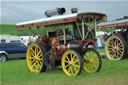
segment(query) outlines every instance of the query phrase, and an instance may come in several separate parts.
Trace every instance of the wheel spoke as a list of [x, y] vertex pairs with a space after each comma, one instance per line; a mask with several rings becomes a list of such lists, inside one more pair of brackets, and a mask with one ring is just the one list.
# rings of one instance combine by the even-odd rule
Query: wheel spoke
[[71, 74], [73, 74], [73, 70], [71, 66], [70, 69], [71, 67]]
[[115, 46], [117, 46], [118, 42], [119, 41], [115, 40]]
[[81, 69], [82, 65], [82, 61], [81, 58], [77, 52], [75, 51], [70, 50], [66, 52], [65, 53], [62, 58], [62, 65], [63, 71], [64, 71], [66, 75], [71, 76], [75, 76], [79, 74], [81, 72], [82, 68]]
[[119, 46], [123, 44], [120, 42], [119, 42], [117, 46], [119, 47]]
[[37, 55], [38, 57], [41, 53], [41, 52], [40, 50]]
[[76, 65], [73, 66], [79, 68], [79, 65], [74, 64]]
[[31, 53], [35, 56], [35, 53], [33, 49], [31, 48], [32, 53], [31, 51]]
[[70, 61], [67, 55], [66, 58], [69, 62]]
[[66, 63], [69, 63], [69, 61], [65, 60]]
[[35, 54], [32, 52], [31, 53], [31, 54], [34, 58]]
[[34, 51], [35, 49], [35, 55], [37, 55], [37, 47], [35, 47]]
[[70, 65], [68, 71], [70, 74], [71, 67]]
[[121, 56], [122, 54], [122, 53], [119, 49], [118, 52]]
[[73, 58], [70, 60], [74, 61], [74, 59], [76, 56], [75, 55], [71, 57]]
[[113, 44], [111, 44], [108, 46], [113, 48], [114, 47]]
[[93, 51], [92, 54], [92, 58], [94, 54], [94, 53]]
[[36, 59], [42, 61], [44, 59], [40, 58], [38, 58]]
[[71, 61], [72, 59], [72, 53], [70, 53]]
[[93, 66], [94, 65], [90, 64], [91, 66], [90, 67], [90, 71], [92, 71], [93, 73], [94, 68], [93, 70]]
[[[100, 55], [99, 57], [95, 50], [91, 49], [87, 49], [87, 51], [85, 51], [86, 56], [88, 54], [90, 55], [88, 56], [89, 58], [87, 63], [86, 61], [83, 65], [83, 69], [87, 72], [98, 72], [100, 68], [99, 65], [100, 66], [101, 63], [99, 62], [100, 60]], [[98, 67], [99, 67], [99, 69], [97, 69]]]
[[70, 65], [68, 64], [64, 67], [66, 68]]
[[99, 62], [93, 61], [93, 63], [98, 64], [99, 64]]
[[38, 66], [41, 67], [40, 61], [38, 61]]
[[33, 64], [35, 62], [35, 58], [34, 60], [31, 60], [31, 64]]
[[120, 58], [120, 54], [117, 52], [115, 53], [117, 54], [116, 57], [119, 58]]
[[26, 58], [28, 67], [31, 72], [42, 72], [40, 71], [45, 70], [47, 69], [45, 68], [42, 69], [43, 65], [43, 56], [42, 51], [45, 51], [45, 49], [41, 50], [43, 49], [40, 49], [44, 47], [40, 44], [32, 44], [30, 45], [29, 46], [27, 51], [27, 55]]
[[115, 41], [111, 40], [111, 43], [113, 47], [115, 46], [114, 42]]
[[123, 47], [122, 44], [119, 46], [117, 47], [121, 48]]
[[33, 57], [28, 57], [28, 59], [36, 59]]
[[75, 72], [79, 71], [74, 67]]
[[112, 58], [114, 58], [116, 54], [116, 52], [114, 52], [114, 55], [113, 53]]
[[33, 68], [36, 63], [33, 63], [31, 67], [33, 70]]
[[75, 61], [74, 62], [75, 64], [80, 62], [79, 61], [78, 59]]
[[86, 54], [87, 54], [87, 53], [84, 55], [87, 60], [90, 59]]
[[39, 61], [40, 65], [42, 65], [42, 61]]
[[93, 63], [93, 65], [96, 69], [97, 68], [96, 64]]
[[94, 60], [98, 59], [98, 57], [97, 55], [94, 59]]
[[89, 69], [91, 65], [90, 63], [87, 68], [89, 71]]

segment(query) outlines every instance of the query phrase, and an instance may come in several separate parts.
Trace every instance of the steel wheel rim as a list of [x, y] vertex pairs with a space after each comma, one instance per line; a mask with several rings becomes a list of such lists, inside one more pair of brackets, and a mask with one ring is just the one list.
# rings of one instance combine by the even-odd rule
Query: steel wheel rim
[[123, 56], [124, 50], [124, 46], [122, 41], [117, 37], [113, 37], [115, 36], [111, 37], [107, 40], [105, 47], [105, 51], [107, 56], [110, 60], [120, 60]]
[[83, 58], [85, 62], [83, 64], [83, 68], [85, 71], [90, 73], [95, 72], [98, 70], [99, 66], [99, 59], [97, 53], [93, 50], [89, 49], [84, 53]]
[[26, 58], [28, 67], [31, 72], [40, 72], [42, 68], [43, 64], [43, 60], [42, 56], [43, 58], [42, 52], [40, 48], [37, 44], [32, 44], [28, 47], [27, 54]]
[[1, 56], [0, 59], [0, 61], [6, 61], [6, 57], [5, 56]]
[[77, 54], [76, 55], [73, 51], [70, 51], [66, 52], [63, 56], [62, 61], [62, 65], [63, 71], [67, 74], [65, 75], [71, 76], [75, 76], [79, 73], [80, 67], [80, 61]]

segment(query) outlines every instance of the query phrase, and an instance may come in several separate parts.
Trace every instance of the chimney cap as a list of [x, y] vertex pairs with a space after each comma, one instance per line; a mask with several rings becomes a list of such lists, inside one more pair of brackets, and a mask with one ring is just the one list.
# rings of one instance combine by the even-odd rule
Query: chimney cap
[[77, 13], [78, 12], [78, 8], [71, 8], [71, 12], [73, 13]]

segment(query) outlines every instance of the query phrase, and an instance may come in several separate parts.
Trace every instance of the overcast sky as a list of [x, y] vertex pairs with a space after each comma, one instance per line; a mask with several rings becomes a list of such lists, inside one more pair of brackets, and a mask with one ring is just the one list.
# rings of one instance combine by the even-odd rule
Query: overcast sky
[[54, 0], [48, 1], [37, 1], [27, 0], [23, 1], [19, 0], [11, 1], [13, 0], [1, 0], [0, 3], [1, 4], [0, 9], [1, 14], [0, 15], [1, 20], [0, 23], [14, 23], [26, 21], [31, 20], [42, 18], [44, 18], [45, 17], [44, 12], [47, 10], [51, 9], [55, 9], [57, 7], [65, 7], [66, 9], [66, 14], [72, 13], [70, 11], [71, 8], [78, 8], [78, 12], [99, 12], [106, 13], [108, 17], [108, 20], [112, 20], [123, 17], [124, 16], [128, 16], [128, 0], [124, 1], [118, 0], [111, 1], [105, 0], [100, 1], [94, 0], [86, 1], [71, 1], [73, 0], [67, 1], [69, 0], [61, 1], [52, 1]]

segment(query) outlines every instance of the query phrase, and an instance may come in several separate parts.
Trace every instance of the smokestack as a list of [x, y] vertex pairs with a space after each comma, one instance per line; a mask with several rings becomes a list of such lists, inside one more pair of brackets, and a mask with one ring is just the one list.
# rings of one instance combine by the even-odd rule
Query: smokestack
[[71, 11], [71, 13], [77, 13], [78, 12], [78, 8], [72, 8]]
[[66, 9], [64, 8], [58, 8], [51, 10], [47, 10], [45, 13], [46, 16], [49, 17], [56, 15], [61, 15], [65, 13], [66, 11]]

